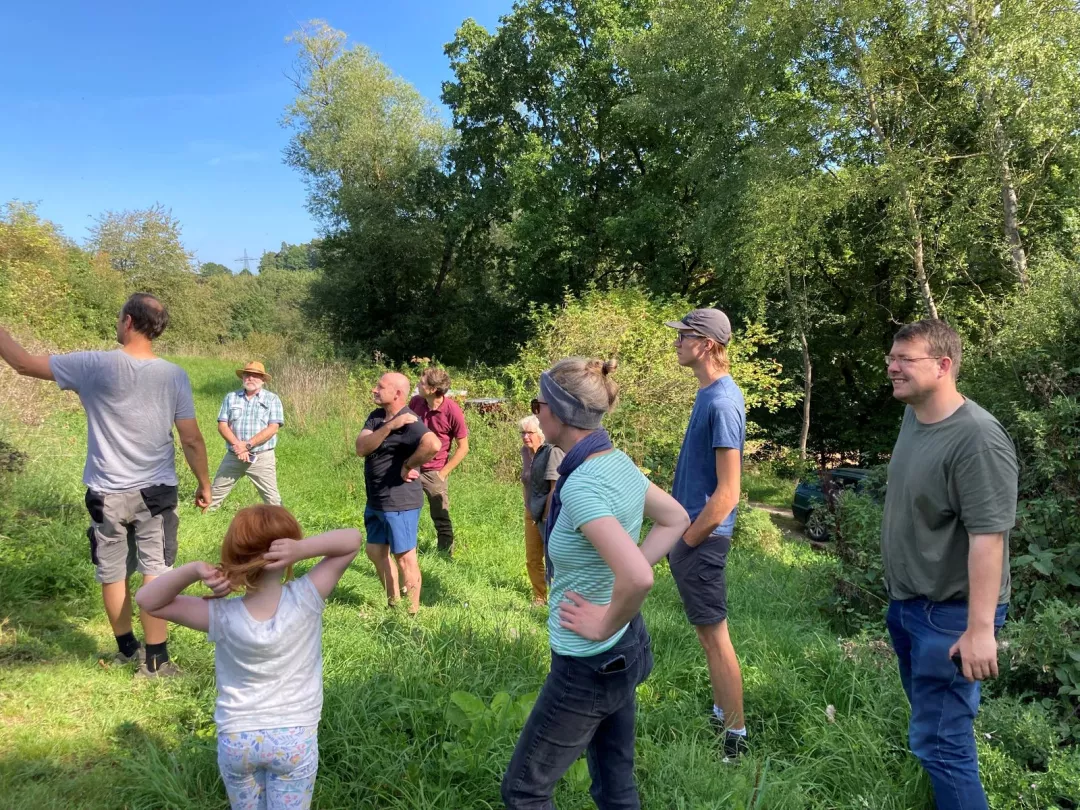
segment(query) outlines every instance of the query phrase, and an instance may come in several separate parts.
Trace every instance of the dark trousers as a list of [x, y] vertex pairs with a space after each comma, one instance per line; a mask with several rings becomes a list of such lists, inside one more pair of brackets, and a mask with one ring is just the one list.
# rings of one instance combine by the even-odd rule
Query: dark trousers
[[590, 792], [599, 810], [639, 810], [641, 806], [633, 773], [635, 737], [635, 688], [647, 678], [653, 667], [650, 639], [640, 615], [636, 616], [614, 648], [592, 657], [569, 657], [552, 652], [551, 669], [517, 743], [502, 784], [502, 797], [508, 810], [554, 810], [552, 796], [557, 783], [584, 751], [592, 780]]
[[[974, 725], [980, 698], [980, 682], [969, 683], [950, 660], [949, 650], [967, 628], [968, 604], [960, 601], [934, 602], [922, 598], [890, 602], [886, 622], [899, 660], [901, 681], [910, 703], [909, 746], [929, 775], [938, 810], [987, 810], [988, 802], [979, 777]], [[1007, 606], [1000, 604], [995, 615], [995, 634], [1004, 624]]]
[[437, 471], [423, 471], [421, 475], [422, 485], [428, 501], [430, 515], [436, 530], [438, 549], [452, 554], [454, 543], [454, 533], [449, 511], [449, 499], [447, 482], [440, 477]]

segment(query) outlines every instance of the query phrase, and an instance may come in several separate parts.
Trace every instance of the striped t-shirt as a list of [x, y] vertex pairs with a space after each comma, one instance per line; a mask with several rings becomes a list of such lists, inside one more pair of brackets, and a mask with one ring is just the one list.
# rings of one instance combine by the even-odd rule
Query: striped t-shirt
[[549, 551], [554, 568], [554, 578], [549, 591], [549, 614], [548, 625], [551, 649], [558, 654], [579, 657], [598, 654], [614, 646], [626, 630], [625, 626], [604, 642], [593, 642], [560, 625], [560, 608], [565, 591], [572, 590], [594, 604], [610, 604], [615, 575], [595, 547], [579, 530], [582, 525], [603, 517], [614, 516], [635, 542], [639, 541], [643, 518], [644, 503], [649, 481], [624, 453], [616, 450], [586, 460], [570, 476], [561, 490], [562, 507], [549, 539]]

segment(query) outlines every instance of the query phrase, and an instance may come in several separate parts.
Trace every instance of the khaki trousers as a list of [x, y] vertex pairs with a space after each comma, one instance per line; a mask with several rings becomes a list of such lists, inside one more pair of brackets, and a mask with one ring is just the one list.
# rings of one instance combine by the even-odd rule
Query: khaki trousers
[[212, 496], [211, 509], [216, 509], [226, 497], [237, 482], [245, 476], [249, 477], [264, 502], [271, 505], [281, 505], [281, 499], [278, 489], [276, 475], [276, 460], [274, 450], [269, 450], [257, 454], [255, 462], [242, 462], [231, 451], [226, 453], [215, 475], [212, 485]]
[[547, 590], [544, 545], [540, 527], [536, 524], [527, 508], [524, 512], [525, 544], [526, 568], [532, 587], [534, 600], [547, 601]]

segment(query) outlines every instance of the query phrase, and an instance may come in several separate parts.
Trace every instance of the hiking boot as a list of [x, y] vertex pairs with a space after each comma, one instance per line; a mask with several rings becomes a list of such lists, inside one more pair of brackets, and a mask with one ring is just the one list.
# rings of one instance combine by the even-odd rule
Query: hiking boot
[[126, 656], [118, 651], [113, 655], [112, 664], [115, 666], [123, 666], [134, 663], [139, 665], [143, 665], [145, 661], [145, 649], [141, 644], [132, 655]]
[[158, 666], [156, 670], [150, 671], [144, 661], [137, 670], [134, 677], [141, 679], [152, 679], [176, 677], [182, 675], [182, 671], [174, 662], [170, 660]]
[[722, 761], [726, 763], [735, 761], [749, 752], [749, 748], [747, 736], [733, 733], [729, 731], [725, 731], [723, 741], [724, 756]]

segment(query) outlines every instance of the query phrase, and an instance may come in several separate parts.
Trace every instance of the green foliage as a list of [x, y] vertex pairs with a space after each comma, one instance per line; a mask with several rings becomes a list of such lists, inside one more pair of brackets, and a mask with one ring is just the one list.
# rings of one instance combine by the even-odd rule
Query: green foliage
[[319, 251], [321, 240], [315, 239], [306, 244], [292, 245], [282, 241], [279, 252], [265, 251], [260, 259], [258, 268], [260, 276], [267, 271], [278, 270], [296, 272], [317, 270], [320, 265]]
[[0, 209], [0, 323], [23, 328], [38, 339], [64, 348], [114, 338], [117, 314], [124, 299], [123, 281], [107, 265], [77, 248], [54, 224], [40, 218], [33, 206], [12, 202]]
[[199, 265], [198, 270], [199, 275], [204, 278], [209, 278], [215, 276], [230, 276], [233, 274], [227, 266], [214, 262], [204, 262]]
[[443, 742], [443, 750], [447, 758], [447, 768], [452, 771], [465, 773], [477, 770], [494, 755], [508, 756], [505, 750], [505, 740], [521, 731], [535, 702], [538, 692], [513, 698], [508, 692], [497, 692], [488, 704], [470, 692], [456, 691], [451, 694], [446, 713], [446, 722], [459, 730], [457, 740]]
[[[385, 608], [385, 594], [370, 564], [353, 563], [327, 601], [324, 617], [324, 702], [314, 806], [402, 810], [499, 807], [499, 783], [516, 740], [521, 715], [498, 732], [492, 698], [502, 692], [519, 700], [542, 685], [548, 658], [544, 611], [533, 608], [521, 550], [521, 487], [492, 475], [497, 431], [512, 425], [480, 420], [469, 410], [475, 450], [450, 479], [460, 552], [451, 563], [435, 554], [434, 529], [425, 516], [420, 527], [420, 559], [424, 574], [423, 609], [415, 619]], [[930, 806], [929, 788], [916, 760], [905, 749], [907, 707], [888, 648], [862, 637], [840, 641], [822, 617], [805, 609], [829, 589], [836, 559], [782, 538], [766, 513], [741, 507], [729, 570], [729, 599], [741, 616], [731, 627], [743, 671], [753, 752], [745, 761], [722, 767], [706, 710], [710, 700], [702, 654], [665, 565], [656, 568], [656, 583], [643, 609], [657, 664], [638, 692], [637, 773], [644, 807], [686, 810], [773, 808], [906, 810]], [[39, 427], [5, 424], [13, 443], [30, 451], [25, 471], [5, 479], [0, 508], [0, 722], [0, 793], [9, 807], [226, 809], [213, 748], [214, 650], [201, 633], [174, 627], [169, 648], [186, 675], [166, 682], [132, 683], [130, 669], [107, 665], [114, 644], [88, 558], [79, 472], [85, 446], [82, 420], [60, 411]], [[355, 389], [340, 368], [301, 436], [287, 429], [278, 448], [280, 485], [307, 534], [363, 521], [362, 468], [352, 447], [367, 387], [379, 369], [354, 368]], [[1046, 726], [1057, 729], [1057, 715], [1005, 703], [997, 712], [991, 697], [978, 727], [981, 769], [993, 806], [1044, 810], [1078, 795], [1076, 750], [1046, 745]], [[242, 481], [219, 512], [202, 516], [185, 497], [180, 509], [180, 561], [218, 559], [222, 537], [236, 509], [259, 500], [251, 485]], [[212, 424], [235, 365], [211, 358], [179, 358], [194, 384], [199, 422]], [[449, 696], [460, 690], [483, 699], [475, 767], [459, 771], [474, 726], [447, 722]], [[557, 807], [591, 807], [583, 764], [557, 787]], [[498, 378], [498, 370], [452, 369], [455, 385], [481, 390]], [[182, 469], [181, 489], [192, 492], [194, 479]], [[287, 415], [301, 383], [289, 383]], [[443, 743], [461, 745], [451, 757]]]
[[[653, 300], [635, 288], [608, 292], [590, 291], [579, 297], [568, 296], [560, 307], [536, 307], [530, 316], [535, 337], [523, 347], [519, 361], [509, 368], [511, 397], [521, 410], [536, 393], [540, 373], [565, 356], [617, 358], [620, 364], [614, 376], [620, 387], [620, 405], [605, 422], [615, 442], [659, 482], [670, 483], [688, 416], [698, 385], [692, 373], [678, 365], [672, 344], [675, 334], [664, 322], [681, 319], [692, 307], [685, 299]], [[756, 324], [734, 335], [729, 352], [733, 377], [739, 382], [751, 413], [774, 411], [795, 401], [781, 366], [767, 355], [774, 338]]]

